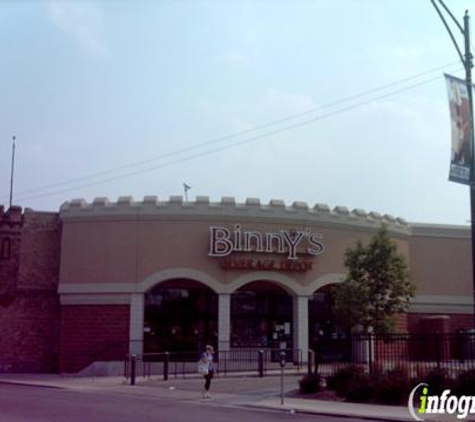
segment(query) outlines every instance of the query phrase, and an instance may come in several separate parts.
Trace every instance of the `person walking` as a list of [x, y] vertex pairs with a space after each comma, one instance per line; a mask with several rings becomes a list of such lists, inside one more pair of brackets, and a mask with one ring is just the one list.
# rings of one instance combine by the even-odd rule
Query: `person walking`
[[211, 345], [207, 345], [204, 352], [201, 357], [201, 362], [207, 364], [208, 371], [204, 375], [205, 382], [202, 394], [203, 398], [208, 399], [210, 398], [209, 388], [210, 390], [211, 381], [214, 376], [215, 366], [213, 358], [214, 350]]

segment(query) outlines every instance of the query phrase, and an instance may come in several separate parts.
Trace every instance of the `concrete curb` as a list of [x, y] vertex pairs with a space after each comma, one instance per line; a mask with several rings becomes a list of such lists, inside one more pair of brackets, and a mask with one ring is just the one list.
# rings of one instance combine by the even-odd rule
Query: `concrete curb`
[[50, 385], [43, 383], [38, 383], [25, 381], [5, 380], [0, 380], [0, 384], [5, 385], [15, 385], [33, 387], [45, 388], [54, 389], [63, 389], [66, 387], [62, 387], [55, 385]]
[[399, 422], [409, 422], [414, 421], [410, 418], [384, 415], [384, 416], [371, 415], [356, 413], [346, 413], [335, 411], [313, 410], [314, 409], [296, 407], [289, 405], [280, 406], [276, 405], [264, 405], [257, 403], [250, 404], [242, 404], [241, 407], [272, 410], [279, 411], [285, 413], [289, 413], [313, 415], [336, 417], [351, 419], [355, 419], [355, 418], [374, 421], [375, 420], [379, 421], [383, 420]]

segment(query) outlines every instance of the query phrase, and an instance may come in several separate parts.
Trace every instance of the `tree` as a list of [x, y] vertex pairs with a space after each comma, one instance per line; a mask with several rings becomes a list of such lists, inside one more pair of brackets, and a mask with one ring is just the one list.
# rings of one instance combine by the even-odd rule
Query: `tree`
[[384, 226], [371, 238], [369, 243], [366, 247], [359, 240], [354, 248], [346, 249], [344, 264], [348, 271], [347, 275], [343, 283], [335, 287], [334, 294], [334, 308], [341, 322], [349, 328], [359, 325], [367, 332], [371, 328], [377, 333], [393, 332], [395, 328], [395, 318], [396, 314], [406, 311], [409, 305], [410, 298], [414, 296], [415, 286], [409, 278], [405, 257], [397, 251], [397, 245], [390, 237], [387, 230]]

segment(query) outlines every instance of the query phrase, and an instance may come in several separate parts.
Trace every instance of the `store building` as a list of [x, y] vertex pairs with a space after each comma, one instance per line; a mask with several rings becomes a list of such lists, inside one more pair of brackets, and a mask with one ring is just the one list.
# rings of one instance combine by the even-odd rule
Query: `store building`
[[0, 331], [1, 335], [0, 370], [25, 370], [77, 372], [92, 362], [94, 357], [123, 356], [129, 352], [198, 351], [207, 343], [213, 343], [220, 351], [240, 347], [280, 347], [308, 350], [317, 335], [335, 335], [340, 328], [334, 323], [329, 305], [329, 289], [344, 278], [343, 254], [359, 240], [366, 242], [384, 223], [406, 259], [417, 290], [408, 313], [399, 317], [398, 330], [414, 332], [431, 329], [450, 333], [473, 326], [473, 303], [471, 277], [470, 232], [469, 227], [414, 224], [386, 215], [317, 204], [313, 208], [299, 201], [287, 206], [277, 199], [263, 205], [255, 198], [238, 205], [232, 197], [213, 204], [207, 197], [197, 197], [195, 202], [184, 202], [182, 197], [172, 197], [166, 202], [150, 196], [137, 203], [129, 197], [123, 197], [114, 203], [100, 197], [91, 203], [80, 200], [67, 201], [57, 213], [44, 213], [14, 208], [0, 213]]

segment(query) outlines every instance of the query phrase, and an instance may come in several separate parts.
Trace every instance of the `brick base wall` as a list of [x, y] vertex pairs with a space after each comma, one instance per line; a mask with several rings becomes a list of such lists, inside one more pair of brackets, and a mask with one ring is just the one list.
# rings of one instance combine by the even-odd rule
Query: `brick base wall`
[[61, 310], [60, 370], [60, 372], [77, 372], [83, 369], [95, 361], [101, 361], [122, 360], [127, 355], [129, 343], [129, 319], [130, 311], [128, 305], [75, 305], [73, 306], [63, 306]]
[[459, 359], [463, 357], [463, 345], [466, 340], [464, 336], [457, 336], [460, 331], [473, 328], [473, 314], [434, 314], [410, 313], [408, 316], [408, 325], [410, 333], [431, 334], [439, 333], [440, 338], [432, 339], [425, 341], [413, 342], [411, 349], [411, 354], [414, 358], [425, 359]]
[[395, 331], [398, 333], [404, 333], [408, 332], [408, 314], [406, 313], [402, 313], [397, 315], [396, 316], [396, 326]]
[[[450, 317], [447, 322], [447, 326], [443, 328], [449, 333], [455, 333], [461, 330], [469, 329], [474, 327], [473, 314], [445, 314]], [[408, 328], [410, 332], [419, 333], [425, 330], [423, 320], [428, 317], [434, 317], [441, 316], [437, 314], [409, 313], [407, 316], [408, 324]]]

